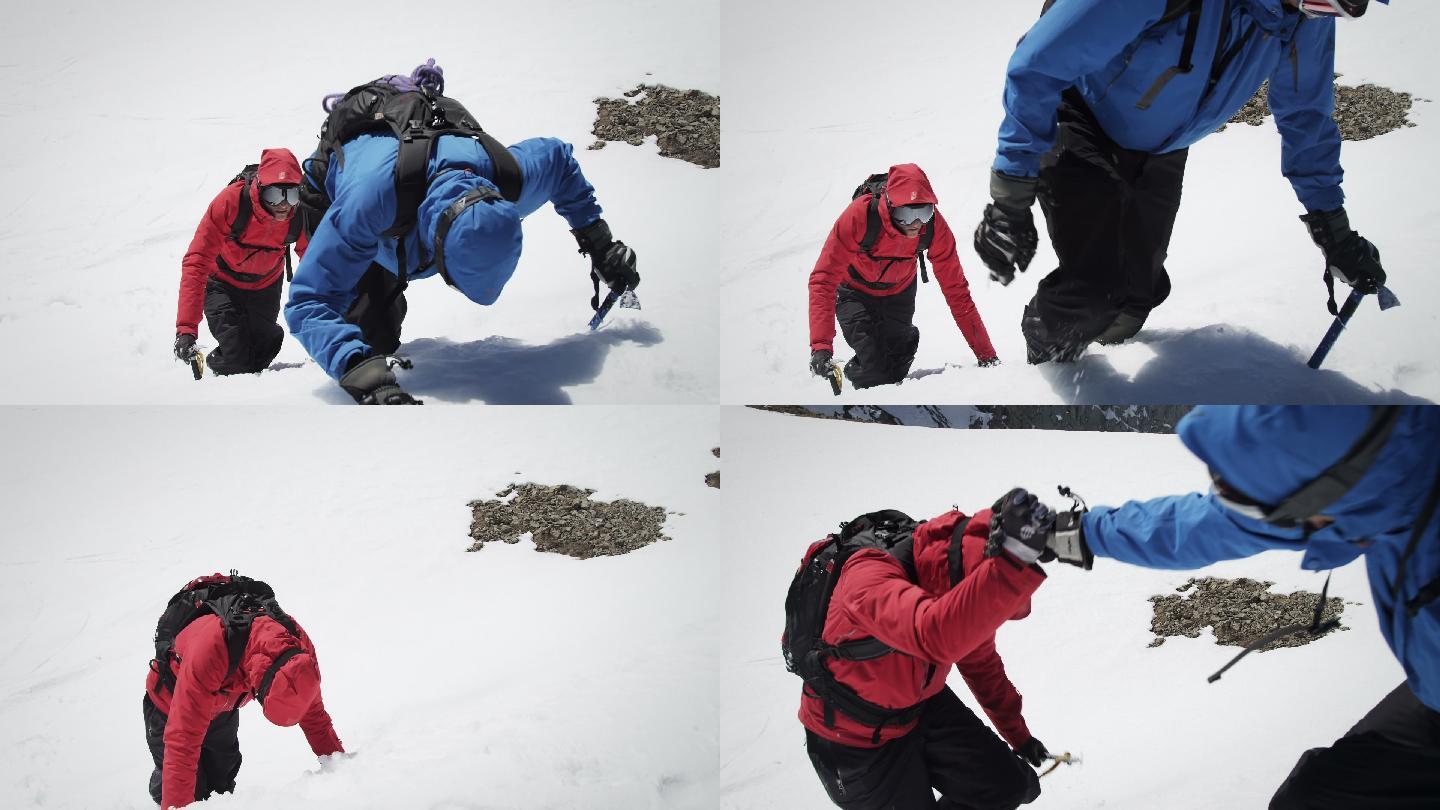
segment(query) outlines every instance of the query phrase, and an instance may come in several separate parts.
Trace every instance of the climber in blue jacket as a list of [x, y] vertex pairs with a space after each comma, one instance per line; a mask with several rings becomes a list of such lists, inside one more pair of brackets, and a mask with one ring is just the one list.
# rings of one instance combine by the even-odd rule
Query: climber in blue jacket
[[[1363, 557], [1382, 634], [1405, 671], [1406, 679], [1339, 741], [1304, 754], [1269, 806], [1274, 810], [1294, 808], [1414, 808], [1432, 806], [1440, 794], [1440, 518], [1435, 513], [1440, 494], [1440, 406], [1374, 406], [1201, 407], [1182, 418], [1176, 430], [1186, 447], [1209, 466], [1213, 486], [1207, 494], [1193, 493], [1089, 509], [1072, 530], [1054, 530], [1048, 547], [1062, 560], [1089, 569], [1097, 556], [1162, 569], [1189, 569], [1278, 549], [1301, 551], [1301, 568], [1327, 571]], [[1317, 673], [1343, 687], [1345, 672]]]
[[1369, 0], [1049, 0], [1042, 16], [1022, 38], [1009, 62], [1003, 96], [1004, 111], [990, 185], [991, 199], [975, 234], [975, 248], [995, 279], [1006, 285], [1034, 259], [1038, 239], [1030, 209], [1038, 196], [1060, 266], [1041, 281], [1021, 317], [1029, 363], [1075, 360], [1091, 342], [1120, 343], [1136, 335], [1150, 312], [1168, 297], [1172, 285], [1163, 265], [1179, 203], [1188, 147], [1221, 126], [1268, 80], [1268, 101], [1282, 138], [1281, 168], [1307, 213], [1300, 217], [1326, 258], [1325, 282], [1333, 289], [1333, 277], [1363, 292], [1377, 292], [1386, 279], [1376, 248], [1351, 229], [1343, 204], [1340, 133], [1332, 118], [1336, 18], [1363, 16]]
[[439, 134], [425, 172], [426, 189], [418, 207], [414, 227], [397, 241], [383, 234], [395, 221], [397, 205], [396, 166], [400, 139], [384, 131], [363, 133], [343, 143], [343, 162], [338, 151], [330, 157], [324, 184], [330, 203], [295, 274], [285, 315], [291, 331], [319, 364], [361, 404], [411, 404], [416, 401], [400, 388], [387, 357], [398, 349], [406, 306], [402, 282], [439, 275], [476, 304], [493, 305], [516, 268], [522, 249], [522, 219], [549, 202], [567, 222], [601, 283], [620, 292], [639, 284], [634, 251], [613, 238], [590, 185], [572, 154], [572, 145], [552, 138], [531, 138], [508, 147], [523, 180], [517, 201], [507, 201], [497, 188], [494, 162], [478, 140], [460, 135]]

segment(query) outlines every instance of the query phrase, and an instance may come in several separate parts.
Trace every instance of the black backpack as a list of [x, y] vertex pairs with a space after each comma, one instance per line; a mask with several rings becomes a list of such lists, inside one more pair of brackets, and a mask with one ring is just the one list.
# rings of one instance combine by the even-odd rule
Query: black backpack
[[494, 182], [504, 200], [517, 202], [524, 182], [517, 160], [501, 143], [486, 132], [462, 104], [443, 95], [443, 82], [404, 82], [404, 88], [386, 77], [353, 88], [327, 109], [328, 116], [320, 131], [318, 149], [302, 164], [302, 172], [309, 182], [301, 185], [302, 203], [311, 210], [311, 222], [317, 224], [331, 203], [324, 189], [331, 153], [337, 154], [339, 165], [344, 166], [343, 143], [365, 132], [388, 132], [401, 141], [395, 168], [396, 218], [382, 235], [397, 241], [399, 292], [407, 286], [404, 246], [399, 241], [416, 224], [418, 209], [428, 189], [427, 165], [440, 134], [469, 136], [481, 144], [494, 166]]
[[[174, 690], [176, 677], [171, 666], [175, 639], [184, 628], [201, 616], [213, 614], [220, 618], [224, 630], [229, 658], [226, 680], [236, 671], [243, 655], [254, 619], [263, 615], [276, 621], [298, 640], [300, 631], [293, 619], [279, 607], [271, 587], [264, 582], [240, 575], [233, 568], [229, 575], [215, 574], [194, 579], [172, 597], [157, 623], [154, 639], [156, 657], [150, 662], [159, 677], [157, 690]], [[274, 674], [289, 656], [299, 652], [298, 647], [279, 656], [263, 680], [258, 693], [262, 698]]]
[[[781, 646], [787, 670], [803, 678], [805, 692], [823, 701], [826, 727], [833, 727], [836, 710], [875, 730], [872, 740], [878, 744], [881, 730], [887, 724], [906, 724], [919, 716], [919, 705], [894, 709], [871, 703], [833, 677], [826, 659], [835, 658], [856, 661], [872, 660], [895, 651], [876, 638], [865, 638], [832, 645], [823, 642], [824, 625], [830, 602], [844, 564], [856, 552], [871, 547], [885, 552], [900, 562], [913, 582], [916, 578], [913, 556], [913, 532], [919, 523], [898, 510], [882, 510], [860, 516], [842, 525], [840, 535], [832, 534], [803, 561], [791, 583], [785, 602], [786, 622]], [[925, 681], [935, 675], [933, 663]]]
[[[888, 182], [888, 172], [871, 175], [857, 187], [852, 195], [852, 200], [869, 194], [866, 229], [860, 243], [861, 250], [872, 260], [877, 258], [889, 260], [890, 264], [906, 260], [911, 257], [876, 257], [872, 251], [881, 232], [882, 224], [879, 212], [879, 200], [885, 192]], [[933, 238], [934, 222], [933, 216], [931, 221], [925, 224], [920, 234], [915, 257], [918, 261], [922, 282], [928, 283], [927, 265], [924, 254], [929, 248]], [[851, 266], [850, 271], [852, 279], [868, 287], [881, 290], [893, 287], [892, 283], [864, 280]]]
[[[254, 250], [274, 250], [271, 246], [252, 245], [242, 241], [241, 237], [248, 226], [253, 214], [253, 204], [249, 193], [258, 173], [259, 164], [247, 164], [230, 182], [230, 186], [239, 183], [243, 186], [239, 199], [237, 215], [231, 226], [229, 237], [240, 246]], [[304, 227], [308, 213], [303, 206], [296, 206], [291, 217], [290, 225], [281, 248], [284, 252], [287, 282], [293, 279], [293, 267], [289, 248], [298, 238], [303, 228], [308, 233], [313, 231], [313, 227]], [[223, 259], [218, 259], [221, 268], [228, 273], [235, 274], [234, 270], [225, 265]]]

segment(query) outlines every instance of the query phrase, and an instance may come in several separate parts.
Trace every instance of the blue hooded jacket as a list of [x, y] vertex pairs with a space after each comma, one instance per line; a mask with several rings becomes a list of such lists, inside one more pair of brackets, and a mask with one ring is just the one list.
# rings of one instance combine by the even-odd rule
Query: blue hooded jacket
[[[1174, 75], [1144, 111], [1136, 106], [1158, 77], [1178, 64], [1189, 14], [1156, 27], [1166, 8], [1167, 0], [1057, 0], [1020, 41], [1008, 65], [995, 170], [1015, 176], [1036, 176], [1040, 159], [1057, 139], [1056, 113], [1063, 90], [1075, 86], [1109, 137], [1124, 148], [1158, 154], [1186, 148], [1224, 124], [1268, 78], [1268, 99], [1283, 141], [1281, 169], [1308, 210], [1330, 210], [1342, 204], [1339, 130], [1332, 119], [1335, 18], [1310, 19], [1285, 7], [1282, 0], [1203, 0], [1190, 73]], [[1206, 90], [1217, 56], [1239, 45], [1211, 91]], [[1219, 41], [1228, 18], [1228, 35], [1224, 44]]]
[[[356, 294], [357, 284], [373, 262], [399, 276], [395, 242], [382, 235], [394, 220], [396, 200], [394, 173], [399, 141], [391, 134], [375, 133], [360, 135], [344, 144], [344, 166], [332, 155], [325, 186], [332, 203], [312, 237], [307, 251], [295, 273], [284, 315], [290, 329], [311, 356], [336, 380], [341, 377], [352, 354], [371, 352], [358, 327], [343, 319]], [[524, 182], [518, 203], [499, 200], [469, 206], [453, 223], [446, 239], [445, 263], [452, 282], [470, 299], [485, 306], [494, 302], [515, 269], [522, 248], [521, 220], [549, 202], [574, 230], [599, 220], [602, 211], [568, 144], [553, 138], [535, 138], [507, 147], [518, 162]], [[435, 230], [446, 207], [480, 185], [494, 188], [492, 163], [480, 143], [462, 136], [441, 135], [428, 165], [429, 188], [417, 211], [416, 226], [403, 237], [408, 280], [437, 275], [433, 260]]]
[[[1440, 514], [1429, 521], [1395, 591], [1391, 585], [1423, 504], [1440, 473], [1440, 406], [1406, 407], [1379, 456], [1353, 488], [1323, 511], [1335, 522], [1305, 537], [1302, 529], [1281, 529], [1227, 508], [1212, 494], [1194, 493], [1091, 509], [1083, 518], [1083, 537], [1095, 555], [1149, 567], [1186, 570], [1279, 548], [1303, 551], [1302, 569], [1328, 570], [1364, 556], [1381, 632], [1404, 669], [1411, 689], [1429, 707], [1440, 711], [1440, 599], [1422, 607], [1412, 619], [1403, 604], [1440, 576]], [[1257, 407], [1198, 407], [1176, 426], [1183, 443], [1225, 481], [1257, 502], [1277, 504], [1343, 456], [1365, 428], [1371, 413], [1367, 407], [1313, 406]]]

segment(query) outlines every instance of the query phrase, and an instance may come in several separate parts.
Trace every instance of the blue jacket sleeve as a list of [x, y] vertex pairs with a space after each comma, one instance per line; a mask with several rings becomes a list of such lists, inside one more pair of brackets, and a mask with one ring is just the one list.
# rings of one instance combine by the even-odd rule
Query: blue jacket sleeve
[[375, 258], [383, 232], [394, 218], [393, 180], [387, 173], [365, 182], [347, 183], [339, 192], [317, 228], [293, 279], [285, 314], [290, 331], [332, 378], [340, 379], [351, 354], [370, 351], [358, 326], [345, 321], [344, 314], [353, 300], [358, 283]]
[[1111, 0], [1060, 0], [1036, 22], [1018, 44], [1008, 64], [1003, 99], [1005, 115], [1000, 128], [997, 154], [993, 168], [1008, 175], [1036, 176], [1040, 157], [1048, 151], [1056, 138], [1056, 113], [1062, 92], [1081, 77], [1103, 68], [1118, 56], [1150, 26], [1163, 16], [1167, 0], [1116, 3]]
[[1334, 91], [1335, 20], [1331, 19], [1303, 20], [1288, 56], [1282, 60], [1270, 80], [1268, 98], [1282, 141], [1282, 172], [1291, 183], [1300, 202], [1308, 211], [1330, 210], [1343, 205], [1344, 197], [1340, 187], [1343, 176], [1340, 160], [1341, 136], [1333, 119]]
[[594, 188], [586, 179], [572, 154], [573, 148], [569, 143], [553, 138], [531, 138], [510, 147], [521, 165], [524, 181], [519, 207], [524, 215], [550, 202], [572, 229], [583, 228], [601, 217], [602, 210], [595, 198]]
[[1221, 560], [1243, 558], [1274, 549], [1305, 550], [1300, 529], [1280, 529], [1230, 511], [1216, 501], [1213, 496], [1192, 493], [1143, 501], [1130, 501], [1118, 507], [1097, 507], [1086, 513], [1082, 522], [1084, 540], [1095, 555], [1152, 568], [1169, 569], [1199, 568]]

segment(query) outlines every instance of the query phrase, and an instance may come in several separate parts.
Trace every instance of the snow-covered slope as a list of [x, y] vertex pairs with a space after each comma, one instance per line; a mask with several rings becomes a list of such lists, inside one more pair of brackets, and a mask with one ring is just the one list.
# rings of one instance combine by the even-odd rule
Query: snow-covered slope
[[[919, 289], [916, 322], [923, 336], [911, 378], [902, 385], [845, 393], [846, 401], [873, 403], [1045, 403], [1346, 402], [1440, 398], [1440, 364], [1434, 351], [1440, 317], [1429, 304], [1440, 292], [1440, 276], [1433, 272], [1440, 166], [1430, 157], [1440, 145], [1440, 113], [1430, 101], [1417, 101], [1409, 117], [1419, 125], [1342, 147], [1351, 223], [1379, 247], [1402, 307], [1382, 313], [1368, 300], [1318, 373], [1304, 364], [1332, 321], [1324, 306], [1321, 257], [1296, 217], [1303, 212], [1279, 169], [1280, 139], [1271, 119], [1259, 127], [1233, 126], [1190, 149], [1183, 201], [1167, 263], [1175, 290], [1132, 345], [1095, 348], [1076, 365], [1026, 366], [1019, 313], [1055, 260], [1038, 211], [1042, 246], [1030, 270], [1008, 288], [989, 281], [969, 239], [985, 203], [1000, 118], [1004, 69], [1015, 43], [1037, 16], [1041, 0], [998, 3], [909, 2], [900, 8], [855, 0], [772, 3], [737, 0], [726, 4], [725, 184], [727, 205], [722, 268], [722, 390], [726, 403], [796, 403], [830, 398], [826, 383], [808, 372], [807, 280], [826, 235], [859, 181], [896, 163], [914, 162], [926, 169], [957, 239], [975, 299], [1004, 365], [978, 369], [934, 282]], [[1429, 32], [1440, 26], [1440, 4], [1411, 2], [1383, 8], [1339, 28], [1337, 63], [1344, 84], [1372, 82], [1426, 99], [1440, 98], [1440, 72]], [[837, 337], [837, 357], [848, 360], [850, 349]]]
[[[589, 151], [596, 96], [614, 97], [644, 81], [719, 93], [718, 4], [712, 1], [612, 0], [603, 4], [426, 2], [411, 19], [393, 3], [359, 0], [335, 9], [313, 6], [198, 5], [167, 0], [145, 4], [71, 0], [12, 7], [0, 32], [6, 126], [0, 134], [0, 342], [10, 348], [3, 402], [31, 403], [347, 402], [348, 398], [288, 337], [271, 374], [195, 382], [171, 354], [181, 258], [208, 203], [243, 165], [257, 161], [263, 147], [285, 146], [302, 158], [314, 149], [322, 96], [435, 58], [445, 70], [447, 93], [463, 101], [487, 129], [507, 143], [538, 135], [570, 141], [617, 237], [638, 250], [643, 311], [617, 311], [600, 333], [588, 334], [590, 272], [562, 218], [544, 208], [526, 221], [525, 252], [515, 276], [496, 306], [478, 307], [434, 277], [411, 286], [402, 352], [417, 362], [403, 381], [427, 402], [551, 403], [714, 402], [718, 388], [712, 359], [717, 339], [715, 256], [718, 249], [719, 173], [658, 156], [654, 143]], [[200, 346], [215, 345], [202, 326]]]
[[[268, 581], [318, 645], [327, 707], [352, 758], [320, 769], [298, 729], [273, 727], [256, 708], [241, 710], [242, 769], [237, 793], [204, 804], [217, 810], [288, 808], [713, 808], [717, 791], [716, 579], [712, 576], [720, 494], [702, 481], [719, 464], [709, 450], [718, 443], [713, 410], [590, 408], [575, 410], [491, 408], [482, 420], [460, 410], [445, 410], [424, 420], [321, 415], [313, 409], [229, 409], [223, 420], [205, 421], [191, 409], [8, 409], [0, 423], [0, 515], [0, 652], [0, 808], [152, 808], [145, 791], [151, 765], [144, 741], [140, 704], [154, 624], [170, 595], [195, 575], [233, 568]], [[528, 540], [467, 554], [471, 499], [491, 497], [509, 482], [525, 481], [593, 487], [597, 499], [631, 498], [669, 509], [664, 531], [673, 539], [621, 556], [580, 560], [537, 552]]]
[[[1101, 559], [1089, 573], [1059, 564], [1046, 565], [1049, 578], [1034, 597], [1031, 617], [1002, 627], [996, 642], [1009, 676], [1024, 697], [1024, 715], [1033, 733], [1054, 750], [1083, 754], [1084, 763], [1046, 776], [1037, 808], [1166, 808], [1172, 810], [1263, 807], [1305, 749], [1331, 743], [1405, 677], [1380, 636], [1361, 563], [1336, 570], [1329, 594], [1345, 598], [1344, 631], [1306, 646], [1253, 654], [1214, 685], [1204, 680], [1238, 650], [1215, 645], [1209, 630], [1197, 639], [1175, 638], [1149, 649], [1150, 595], [1171, 593], [1190, 576], [1248, 577], [1274, 581], [1277, 592], [1318, 591], [1323, 578], [1299, 568], [1299, 555], [1276, 552], [1191, 572], [1146, 570]], [[803, 729], [796, 718], [801, 681], [785, 671], [779, 651], [785, 590], [806, 548], [845, 520], [878, 508], [897, 508], [922, 519], [956, 506], [969, 513], [983, 508], [1014, 485], [1025, 485], [1057, 505], [1055, 486], [1064, 482], [1096, 505], [1197, 490], [1209, 482], [1204, 467], [1172, 436], [1054, 431], [955, 431], [806, 419], [745, 409], [725, 409], [721, 423], [726, 455], [725, 535], [720, 722], [722, 808], [818, 808], [830, 806], [805, 754]], [[973, 709], [977, 706], [958, 674], [949, 684]]]

